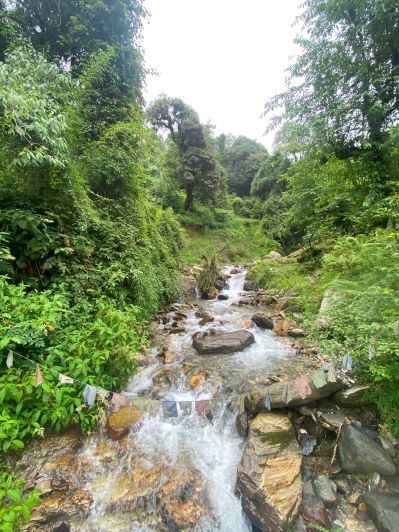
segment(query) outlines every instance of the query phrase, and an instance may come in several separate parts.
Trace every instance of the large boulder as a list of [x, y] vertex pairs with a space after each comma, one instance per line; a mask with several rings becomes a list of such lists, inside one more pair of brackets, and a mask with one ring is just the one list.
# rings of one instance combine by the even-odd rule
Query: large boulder
[[259, 414], [250, 424], [249, 435], [239, 467], [236, 488], [236, 492], [241, 495], [243, 508], [250, 518], [253, 524], [261, 530], [273, 532], [282, 531], [292, 520], [296, 516], [301, 500], [301, 483], [300, 472], [302, 456], [289, 419], [287, 415], [275, 412]]
[[399, 500], [397, 495], [393, 495], [378, 493], [368, 492], [364, 494], [364, 500], [367, 506], [368, 511], [376, 525], [377, 525], [378, 531], [385, 532], [399, 531], [399, 506], [398, 504]]
[[274, 325], [273, 319], [269, 314], [262, 312], [257, 312], [259, 313], [255, 313], [252, 317], [252, 320], [258, 327], [266, 329], [273, 329]]
[[341, 467], [345, 471], [356, 474], [364, 474], [376, 472], [386, 476], [395, 475], [396, 471], [395, 465], [388, 453], [377, 443], [366, 434], [352, 425], [345, 425], [342, 429], [338, 445], [338, 455]]
[[257, 290], [258, 287], [255, 282], [248, 280], [247, 279], [244, 283], [243, 288], [245, 291], [250, 291]]
[[[304, 405], [329, 396], [335, 392], [345, 387], [345, 383], [337, 377], [331, 367], [328, 372], [321, 369], [313, 371], [308, 377], [308, 382], [310, 393], [306, 396], [302, 393], [297, 380], [293, 379], [285, 382], [277, 382], [270, 385], [271, 408], [274, 409], [290, 406]], [[252, 391], [245, 396], [245, 408], [252, 416], [265, 410], [264, 404], [266, 391], [264, 385], [256, 385]]]
[[255, 341], [254, 335], [249, 331], [245, 329], [239, 329], [239, 330], [227, 332], [221, 331], [214, 331], [203, 333], [196, 333], [193, 337], [193, 346], [199, 353], [204, 355], [217, 354], [226, 354], [242, 350], [251, 344]]
[[266, 258], [271, 259], [278, 259], [282, 257], [282, 256], [279, 252], [275, 251], [270, 251], [266, 256]]

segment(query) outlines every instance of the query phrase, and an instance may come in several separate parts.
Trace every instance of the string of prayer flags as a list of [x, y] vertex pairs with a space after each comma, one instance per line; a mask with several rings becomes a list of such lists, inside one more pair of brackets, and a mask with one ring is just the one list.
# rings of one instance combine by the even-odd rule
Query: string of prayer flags
[[304, 399], [312, 393], [311, 388], [310, 389], [308, 378], [306, 374], [305, 374], [298, 376], [294, 381], [294, 385], [301, 399]]
[[204, 416], [209, 413], [210, 409], [210, 401], [208, 400], [198, 400], [196, 401], [195, 402], [195, 412], [200, 416]]
[[167, 400], [163, 400], [162, 403], [163, 413], [164, 417], [178, 417], [178, 414], [177, 405], [176, 401]]
[[10, 369], [13, 367], [13, 351], [9, 350], [6, 361], [7, 368]]
[[270, 388], [268, 384], [266, 387], [266, 392], [265, 403], [264, 403], [267, 410], [270, 411], [271, 411], [271, 403]]
[[58, 379], [61, 384], [72, 384], [74, 383], [74, 379], [68, 376], [61, 373], [58, 375]]
[[41, 385], [43, 380], [39, 364], [36, 364], [35, 375], [35, 386], [37, 387]]
[[113, 412], [116, 412], [128, 404], [128, 397], [125, 395], [114, 392], [112, 395], [111, 401], [112, 409]]
[[90, 385], [86, 384], [83, 393], [83, 398], [87, 405], [92, 406], [94, 405], [97, 393], [97, 387]]
[[352, 370], [352, 360], [349, 354], [345, 354], [342, 359], [343, 361], [343, 369], [346, 371], [351, 372]]

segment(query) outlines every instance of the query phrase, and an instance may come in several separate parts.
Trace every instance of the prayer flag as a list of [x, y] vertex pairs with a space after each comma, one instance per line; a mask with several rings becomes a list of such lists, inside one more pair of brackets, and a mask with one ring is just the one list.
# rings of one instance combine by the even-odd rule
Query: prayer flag
[[287, 381], [286, 383], [285, 381], [283, 392], [283, 399], [286, 404], [290, 402], [292, 398], [291, 393], [290, 387], [290, 383]]
[[13, 367], [13, 351], [9, 350], [6, 361], [7, 368], [10, 369]]
[[61, 373], [58, 376], [59, 382], [63, 384], [72, 384], [74, 383], [74, 379], [68, 376]]
[[334, 367], [331, 363], [328, 370], [327, 379], [327, 381], [330, 382], [336, 382], [336, 377]]
[[163, 413], [164, 417], [178, 417], [178, 414], [177, 405], [176, 401], [167, 400], [163, 400], [165, 401], [162, 401]]
[[112, 396], [111, 403], [113, 412], [116, 412], [121, 408], [127, 405], [128, 403], [128, 396], [117, 393], [113, 393]]
[[179, 410], [181, 415], [190, 415], [192, 412], [192, 401], [180, 401], [178, 402]]
[[343, 364], [344, 368], [343, 369], [350, 372], [351, 370], [352, 372], [352, 362], [351, 358], [349, 354], [345, 354], [343, 357]]
[[319, 369], [314, 371], [311, 375], [311, 379], [314, 385], [317, 389], [321, 388], [327, 384], [326, 380], [326, 376], [323, 369]]
[[268, 384], [266, 387], [266, 392], [265, 403], [264, 403], [267, 410], [270, 411], [271, 411], [271, 403], [270, 388]]
[[208, 400], [197, 400], [199, 401], [195, 401], [195, 410], [198, 416], [205, 416], [210, 410], [210, 401]]
[[308, 378], [306, 374], [304, 374], [297, 377], [294, 382], [294, 385], [301, 399], [304, 399], [312, 393], [311, 388], [310, 389]]
[[83, 394], [84, 401], [90, 406], [94, 405], [97, 393], [97, 388], [94, 386], [86, 384], [84, 389]]
[[35, 379], [35, 386], [37, 387], [41, 385], [42, 383], [42, 376], [39, 364], [36, 364]]

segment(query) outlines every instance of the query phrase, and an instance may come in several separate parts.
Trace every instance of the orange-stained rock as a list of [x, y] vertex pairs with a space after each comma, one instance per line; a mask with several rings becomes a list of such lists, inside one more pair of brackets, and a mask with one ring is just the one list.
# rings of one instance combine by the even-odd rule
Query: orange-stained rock
[[127, 405], [111, 415], [108, 419], [108, 432], [112, 440], [116, 440], [121, 439], [128, 432], [130, 427], [141, 420], [143, 414], [137, 408]]
[[274, 323], [273, 332], [278, 335], [286, 336], [289, 334], [289, 330], [297, 327], [297, 325], [296, 321], [282, 316], [278, 316], [274, 318]]
[[250, 319], [246, 320], [242, 323], [242, 328], [248, 329], [253, 327], [254, 324], [252, 320]]
[[205, 375], [203, 374], [199, 374], [191, 377], [190, 381], [190, 385], [191, 389], [197, 389], [202, 383], [205, 379]]
[[302, 457], [291, 423], [287, 414], [272, 412], [260, 414], [251, 422], [247, 442], [238, 471], [236, 490], [241, 496], [244, 511], [250, 516], [252, 522], [262, 531], [279, 532], [286, 528], [295, 516], [301, 501], [302, 487], [300, 473]]

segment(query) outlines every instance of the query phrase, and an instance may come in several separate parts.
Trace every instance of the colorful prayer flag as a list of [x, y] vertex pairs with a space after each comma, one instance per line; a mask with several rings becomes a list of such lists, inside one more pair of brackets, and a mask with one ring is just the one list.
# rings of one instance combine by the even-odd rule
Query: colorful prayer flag
[[120, 409], [128, 404], [128, 396], [117, 393], [113, 393], [111, 401], [112, 409], [113, 412], [117, 412]]
[[36, 364], [35, 377], [35, 386], [37, 387], [41, 385], [43, 380], [39, 364]]
[[83, 394], [84, 401], [90, 406], [94, 405], [97, 393], [97, 389], [95, 386], [89, 385], [87, 384], [84, 389]]
[[13, 367], [13, 351], [11, 350], [9, 350], [6, 361], [7, 368], [10, 369]]
[[352, 371], [352, 360], [349, 354], [345, 354], [343, 357], [343, 364], [344, 368], [342, 368], [346, 371]]
[[178, 403], [180, 415], [190, 415], [192, 412], [192, 401], [180, 401]]
[[205, 416], [210, 410], [210, 401], [208, 400], [197, 400], [199, 401], [195, 401], [195, 410], [198, 416]]
[[163, 400], [165, 401], [162, 401], [163, 413], [164, 417], [178, 417], [178, 414], [177, 405], [176, 401], [167, 400]]
[[270, 388], [268, 384], [266, 387], [266, 392], [265, 403], [264, 403], [267, 410], [270, 411], [271, 411], [271, 403]]
[[68, 376], [61, 373], [58, 376], [59, 382], [62, 384], [72, 384], [74, 383], [74, 379]]
[[310, 389], [308, 378], [306, 374], [304, 374], [297, 377], [294, 382], [294, 385], [301, 399], [304, 399], [312, 393], [311, 388]]

